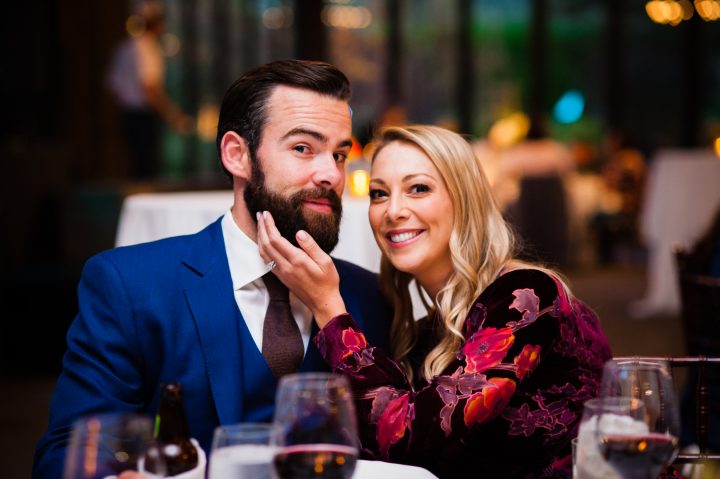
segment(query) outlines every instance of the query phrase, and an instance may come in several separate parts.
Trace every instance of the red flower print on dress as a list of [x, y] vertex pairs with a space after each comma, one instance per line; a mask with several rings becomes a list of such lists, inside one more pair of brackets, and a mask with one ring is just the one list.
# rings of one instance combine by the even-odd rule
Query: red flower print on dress
[[346, 349], [342, 356], [343, 359], [353, 354], [362, 350], [367, 347], [367, 342], [363, 332], [356, 332], [353, 328], [348, 328], [342, 331], [341, 340]]
[[465, 359], [466, 364], [465, 373], [479, 373], [491, 368], [499, 364], [505, 356], [508, 350], [512, 345], [514, 341], [514, 337], [511, 327], [499, 328], [488, 327], [474, 334], [465, 344], [462, 349]]
[[464, 410], [464, 420], [467, 427], [487, 422], [497, 416], [507, 405], [515, 391], [516, 383], [512, 380], [505, 378], [490, 378], [489, 383], [481, 391], [470, 396], [467, 401]]
[[517, 366], [516, 376], [521, 379], [527, 374], [532, 372], [539, 363], [540, 361], [540, 357], [541, 345], [533, 346], [528, 344], [524, 346], [519, 355], [515, 357], [514, 362]]
[[389, 453], [389, 448], [400, 440], [404, 436], [412, 417], [412, 407], [409, 402], [409, 394], [404, 394], [392, 400], [391, 400], [382, 414], [379, 419], [377, 427], [377, 439], [380, 452], [383, 457], [387, 458]]

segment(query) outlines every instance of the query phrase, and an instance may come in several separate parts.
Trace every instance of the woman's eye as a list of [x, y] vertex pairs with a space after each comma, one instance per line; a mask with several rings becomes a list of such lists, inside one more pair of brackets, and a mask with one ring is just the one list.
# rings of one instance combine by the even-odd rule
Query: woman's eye
[[412, 193], [422, 193], [429, 192], [430, 190], [429, 186], [428, 186], [424, 184], [415, 184], [417, 185], [413, 185], [410, 189]]
[[369, 196], [371, 200], [379, 199], [380, 198], [386, 195], [385, 191], [377, 189], [371, 189], [369, 192]]

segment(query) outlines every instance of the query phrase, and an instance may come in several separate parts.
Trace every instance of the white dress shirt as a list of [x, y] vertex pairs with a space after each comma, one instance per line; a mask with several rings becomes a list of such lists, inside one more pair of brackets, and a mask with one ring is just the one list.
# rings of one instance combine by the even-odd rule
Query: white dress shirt
[[[250, 239], [234, 222], [231, 212], [229, 210], [224, 216], [221, 223], [235, 299], [243, 318], [258, 349], [262, 351], [264, 317], [269, 303], [269, 295], [261, 277], [268, 271], [265, 261], [261, 258], [257, 244]], [[313, 319], [311, 311], [291, 292], [290, 297], [291, 310], [300, 330], [305, 350], [308, 346]]]

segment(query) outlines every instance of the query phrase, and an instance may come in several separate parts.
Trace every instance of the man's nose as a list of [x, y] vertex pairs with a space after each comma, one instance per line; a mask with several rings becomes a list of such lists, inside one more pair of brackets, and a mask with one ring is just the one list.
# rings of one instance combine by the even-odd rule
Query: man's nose
[[313, 180], [315, 184], [327, 189], [335, 189], [343, 184], [345, 172], [343, 165], [336, 162], [332, 153], [319, 155], [316, 159], [316, 164], [314, 165]]

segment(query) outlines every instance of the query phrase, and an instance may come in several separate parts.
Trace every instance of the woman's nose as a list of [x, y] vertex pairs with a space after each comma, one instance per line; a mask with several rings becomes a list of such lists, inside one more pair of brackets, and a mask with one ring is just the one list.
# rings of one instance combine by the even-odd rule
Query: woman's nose
[[388, 204], [387, 214], [388, 218], [394, 221], [405, 218], [409, 215], [409, 213], [406, 202], [402, 195], [392, 195], [389, 200], [389, 206]]

